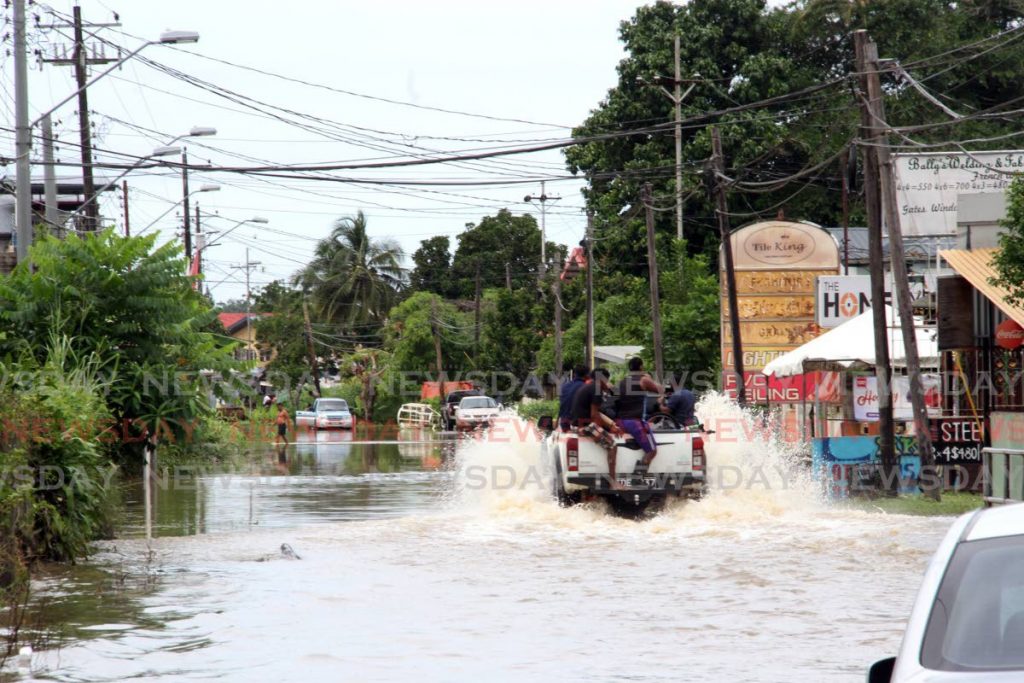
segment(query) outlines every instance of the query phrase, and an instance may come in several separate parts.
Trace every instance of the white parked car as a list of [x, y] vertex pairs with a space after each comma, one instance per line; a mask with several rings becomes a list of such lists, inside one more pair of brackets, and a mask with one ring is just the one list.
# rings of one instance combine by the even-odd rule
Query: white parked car
[[948, 531], [928, 566], [908, 622], [898, 656], [876, 662], [869, 671], [868, 683], [947, 683], [952, 682], [1003, 683], [1024, 681], [1024, 504], [1015, 504], [980, 510], [960, 516]]
[[308, 411], [297, 411], [295, 419], [296, 425], [310, 427], [314, 429], [353, 429], [354, 419], [347, 403], [344, 399], [332, 398], [317, 398]]
[[454, 412], [456, 430], [468, 430], [492, 426], [500, 411], [500, 406], [494, 399], [486, 396], [468, 396], [462, 398]]

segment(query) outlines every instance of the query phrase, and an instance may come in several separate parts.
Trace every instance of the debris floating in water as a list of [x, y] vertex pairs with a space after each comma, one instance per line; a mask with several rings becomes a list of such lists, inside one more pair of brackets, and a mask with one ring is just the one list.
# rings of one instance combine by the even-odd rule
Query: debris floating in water
[[282, 543], [280, 550], [283, 557], [290, 559], [300, 560], [301, 558], [294, 550], [290, 545], [286, 543]]

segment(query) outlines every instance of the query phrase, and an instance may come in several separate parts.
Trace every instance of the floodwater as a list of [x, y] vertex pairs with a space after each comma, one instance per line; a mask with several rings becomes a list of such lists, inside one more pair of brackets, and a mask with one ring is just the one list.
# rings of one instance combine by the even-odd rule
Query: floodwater
[[[348, 434], [323, 434], [279, 452], [268, 444], [254, 467], [236, 473], [184, 473], [156, 491], [152, 541], [145, 540], [141, 503], [130, 501], [121, 540], [101, 544], [88, 563], [44, 577], [36, 593], [40, 615], [65, 627], [49, 648], [33, 655], [35, 680], [398, 681], [860, 681], [871, 661], [894, 654], [922, 572], [950, 519], [904, 517], [833, 508], [821, 501], [814, 483], [793, 475], [785, 449], [750, 431], [750, 422], [722, 399], [713, 397], [698, 408], [704, 422], [739, 419], [747, 428], [721, 431], [707, 443], [709, 465], [718, 480], [704, 501], [675, 504], [652, 518], [636, 522], [611, 516], [600, 506], [561, 509], [549, 501], [536, 466], [537, 443], [516, 424], [487, 439], [440, 443], [353, 444]], [[280, 544], [288, 543], [301, 560], [282, 556]]]

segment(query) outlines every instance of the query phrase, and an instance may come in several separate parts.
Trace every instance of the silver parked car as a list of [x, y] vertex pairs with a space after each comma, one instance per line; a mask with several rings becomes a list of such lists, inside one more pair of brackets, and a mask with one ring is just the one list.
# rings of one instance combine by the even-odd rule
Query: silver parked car
[[874, 663], [868, 675], [868, 683], [945, 683], [952, 682], [1001, 683], [1024, 681], [1024, 504], [1015, 504], [975, 511], [957, 519], [939, 546], [927, 569], [908, 622], [898, 656]]

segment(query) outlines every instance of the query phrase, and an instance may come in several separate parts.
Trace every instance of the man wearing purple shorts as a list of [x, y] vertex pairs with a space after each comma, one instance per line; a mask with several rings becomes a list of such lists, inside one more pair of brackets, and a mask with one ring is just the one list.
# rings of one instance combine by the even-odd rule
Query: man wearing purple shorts
[[656, 444], [653, 433], [645, 418], [645, 408], [649, 394], [661, 396], [662, 388], [651, 376], [644, 371], [642, 360], [637, 356], [629, 360], [629, 374], [619, 383], [616, 404], [616, 418], [620, 427], [634, 439], [644, 452], [644, 456], [638, 464], [638, 469], [646, 470], [657, 454]]

